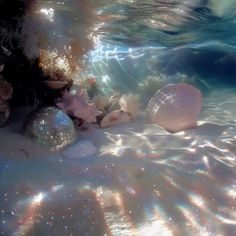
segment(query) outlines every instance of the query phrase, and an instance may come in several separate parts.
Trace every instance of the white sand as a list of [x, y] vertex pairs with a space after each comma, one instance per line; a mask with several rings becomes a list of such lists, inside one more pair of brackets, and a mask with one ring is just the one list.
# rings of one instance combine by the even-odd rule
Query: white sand
[[[7, 194], [7, 201], [1, 200], [4, 204], [0, 206], [0, 210], [18, 213], [13, 215], [3, 214], [4, 218], [3, 231], [15, 235], [23, 230], [30, 235], [71, 235], [102, 235], [110, 231], [109, 235], [208, 235], [233, 235], [236, 230], [236, 213], [235, 209], [236, 185], [236, 92], [232, 90], [222, 91], [211, 93], [205, 100], [197, 129], [174, 134], [170, 134], [156, 125], [147, 124], [142, 117], [134, 122], [105, 129], [100, 129], [94, 124], [86, 131], [80, 131], [78, 140], [90, 140], [98, 149], [98, 153], [91, 157], [68, 160], [59, 152], [51, 152], [32, 142], [20, 134], [21, 119], [11, 125], [0, 130], [0, 155], [2, 159], [2, 174], [0, 185], [3, 194]], [[24, 218], [35, 196], [41, 197], [39, 201], [41, 205], [34, 209], [36, 213], [32, 215], [32, 223], [23, 223], [23, 228], [15, 223]], [[50, 220], [51, 215], [47, 212], [53, 212], [53, 217], [59, 217], [60, 221]], [[48, 221], [52, 222], [51, 228], [47, 225]], [[24, 189], [28, 189], [29, 194], [25, 194]], [[88, 200], [85, 205], [83, 198]], [[59, 211], [63, 208], [68, 210]], [[27, 228], [24, 224], [29, 224]], [[65, 216], [64, 220], [60, 217]]]

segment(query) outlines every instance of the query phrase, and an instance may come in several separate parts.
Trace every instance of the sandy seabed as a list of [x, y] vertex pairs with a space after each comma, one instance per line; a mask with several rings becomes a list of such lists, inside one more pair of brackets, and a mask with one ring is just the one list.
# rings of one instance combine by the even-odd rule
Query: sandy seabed
[[98, 236], [102, 235], [123, 236], [131, 235], [150, 236], [171, 235], [176, 236], [191, 235], [223, 235], [236, 236], [236, 94], [235, 90], [226, 89], [212, 92], [204, 98], [203, 106], [197, 129], [174, 134], [170, 134], [156, 125], [149, 124], [141, 117], [134, 122], [105, 129], [100, 129], [96, 126], [91, 126], [88, 131], [80, 132], [78, 140], [90, 140], [98, 149], [96, 155], [71, 160], [63, 156], [62, 152], [51, 152], [30, 141], [20, 133], [21, 123], [15, 122], [0, 130], [0, 235], [60, 236]]

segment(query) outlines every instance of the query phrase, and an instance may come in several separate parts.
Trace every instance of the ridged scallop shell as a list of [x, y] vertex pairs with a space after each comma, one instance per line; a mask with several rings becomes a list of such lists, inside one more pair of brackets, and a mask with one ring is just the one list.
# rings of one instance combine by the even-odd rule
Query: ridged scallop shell
[[160, 126], [173, 133], [189, 129], [195, 128], [197, 124], [197, 120], [199, 113], [201, 109], [202, 97], [201, 92], [196, 88], [187, 84], [182, 83], [174, 85], [172, 84], [156, 92], [149, 102], [147, 108], [146, 112], [147, 118], [149, 122], [154, 123]]

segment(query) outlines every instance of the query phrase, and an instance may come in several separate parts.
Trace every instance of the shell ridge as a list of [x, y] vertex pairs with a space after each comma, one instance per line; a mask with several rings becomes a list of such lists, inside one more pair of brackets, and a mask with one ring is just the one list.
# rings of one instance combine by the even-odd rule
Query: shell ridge
[[168, 85], [162, 89], [157, 91], [154, 95], [150, 100], [147, 107], [146, 112], [146, 116], [149, 122], [155, 123], [160, 126], [171, 132], [176, 132], [192, 128], [196, 126], [199, 113], [201, 109], [202, 97], [200, 90], [191, 85], [181, 83], [176, 85], [172, 84]]

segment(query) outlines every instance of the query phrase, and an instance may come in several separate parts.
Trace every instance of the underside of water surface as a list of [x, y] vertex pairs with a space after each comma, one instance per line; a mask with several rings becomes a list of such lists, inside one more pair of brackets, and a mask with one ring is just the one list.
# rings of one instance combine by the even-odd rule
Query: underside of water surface
[[[215, 0], [77, 0], [59, 1], [53, 0], [16, 0], [12, 1], [0, 0], [0, 122], [7, 116], [7, 120], [0, 129], [0, 235], [7, 236], [183, 236], [236, 236], [236, 47], [236, 0], [219, 1]], [[193, 86], [202, 94], [202, 104], [196, 126], [189, 129], [174, 133], [160, 125], [147, 121], [146, 109], [150, 100], [155, 94], [170, 85], [179, 83]], [[98, 118], [94, 120], [88, 115], [91, 110], [86, 110], [86, 118], [76, 119], [74, 115], [68, 122], [66, 114], [68, 104], [60, 100], [65, 91], [70, 90], [71, 94], [81, 85], [85, 86], [89, 99], [94, 102], [97, 97], [113, 99], [131, 94], [139, 98], [140, 104], [139, 114], [127, 122], [103, 128]], [[50, 125], [60, 131], [62, 126], [70, 122], [77, 127], [72, 141], [60, 136], [60, 140], [66, 140], [60, 148], [52, 146], [57, 142], [57, 131], [51, 133], [50, 128], [44, 132], [41, 125], [49, 120], [49, 113], [39, 113], [38, 110], [49, 106], [57, 110], [57, 119], [50, 119]], [[65, 87], [58, 89], [50, 87], [56, 78], [68, 83]], [[12, 88], [11, 98], [3, 99], [6, 84]], [[104, 113], [101, 118], [112, 110], [120, 110], [115, 101]], [[36, 124], [37, 132], [26, 135], [25, 129], [33, 130]], [[38, 116], [28, 114], [35, 109]]]

